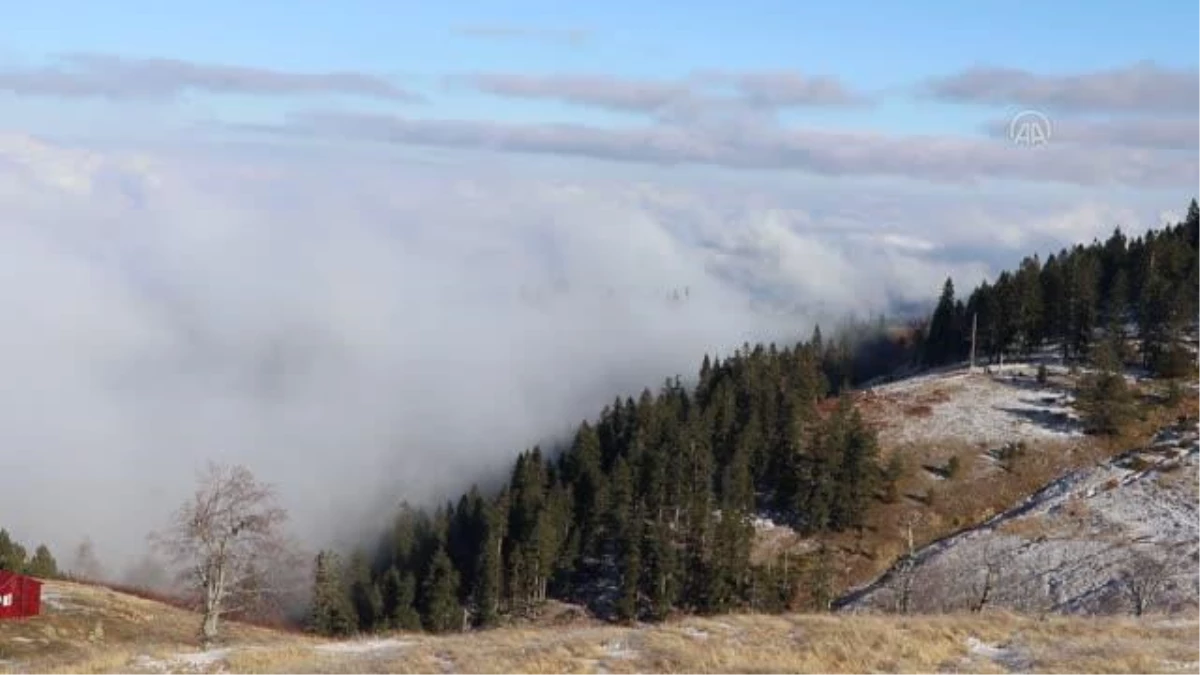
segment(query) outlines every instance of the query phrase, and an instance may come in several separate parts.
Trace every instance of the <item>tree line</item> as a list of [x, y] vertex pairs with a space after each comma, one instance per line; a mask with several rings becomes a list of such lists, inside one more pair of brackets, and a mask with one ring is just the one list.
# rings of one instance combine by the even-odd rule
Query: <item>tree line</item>
[[39, 578], [55, 578], [59, 576], [59, 572], [57, 562], [46, 545], [42, 544], [36, 547], [33, 555], [29, 556], [26, 548], [12, 538], [9, 532], [5, 529], [0, 529], [0, 570], [18, 573]]
[[877, 463], [876, 438], [845, 397], [826, 402], [830, 389], [825, 368], [837, 368], [836, 346], [825, 346], [818, 330], [811, 339], [789, 348], [746, 344], [727, 359], [705, 357], [694, 388], [688, 389], [676, 378], [665, 382], [657, 393], [645, 389], [638, 398], [616, 399], [594, 420], [581, 423], [568, 447], [549, 454], [538, 446], [519, 454], [506, 486], [489, 496], [476, 488], [431, 512], [405, 505], [374, 551], [359, 550], [345, 560], [328, 550], [317, 555], [310, 623], [314, 630], [333, 634], [389, 628], [445, 630], [494, 625], [504, 617], [527, 614], [548, 598], [584, 603], [601, 614], [625, 620], [659, 619], [677, 611], [704, 613], [743, 608], [778, 610], [790, 603], [799, 573], [816, 561], [751, 564], [755, 517], [766, 512], [808, 534], [857, 527], [888, 474]]
[[1062, 249], [1042, 262], [1037, 255], [1025, 258], [1015, 272], [1003, 271], [994, 282], [982, 282], [963, 300], [957, 297], [952, 279], [947, 279], [930, 321], [921, 352], [922, 363], [929, 366], [960, 362], [968, 357], [973, 319], [976, 323], [978, 357], [993, 362], [1005, 355], [1028, 355], [1047, 345], [1056, 345], [1064, 359], [1086, 359], [1103, 336], [1112, 335], [1120, 362], [1139, 363], [1159, 375], [1176, 378], [1189, 372], [1191, 357], [1180, 339], [1185, 329], [1198, 320], [1198, 240], [1200, 236], [1200, 209], [1193, 198], [1183, 222], [1130, 239], [1118, 227], [1107, 240]]

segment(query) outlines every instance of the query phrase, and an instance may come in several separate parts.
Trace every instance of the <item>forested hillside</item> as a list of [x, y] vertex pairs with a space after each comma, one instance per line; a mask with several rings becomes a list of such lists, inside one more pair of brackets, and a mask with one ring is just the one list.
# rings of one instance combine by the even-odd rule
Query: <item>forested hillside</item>
[[1050, 255], [1043, 263], [1036, 254], [1023, 260], [1016, 272], [1004, 272], [992, 283], [983, 282], [970, 293], [965, 303], [956, 297], [953, 281], [948, 278], [930, 323], [922, 358], [928, 366], [967, 359], [973, 317], [977, 317], [977, 355], [993, 362], [1003, 354], [1030, 354], [1046, 343], [1056, 343], [1066, 358], [1085, 358], [1099, 335], [1114, 335], [1137, 342], [1136, 352], [1120, 354], [1125, 361], [1136, 361], [1162, 375], [1180, 376], [1188, 369], [1188, 356], [1178, 341], [1182, 331], [1197, 320], [1198, 267], [1197, 242], [1200, 231], [1200, 211], [1195, 200], [1190, 203], [1184, 222], [1131, 240], [1117, 228], [1106, 241], [1074, 246]]
[[707, 613], [742, 608], [784, 610], [800, 590], [812, 596], [817, 607], [828, 603], [828, 559], [821, 549], [804, 557], [751, 564], [754, 517], [764, 514], [808, 534], [857, 528], [873, 504], [894, 500], [898, 466], [878, 462], [876, 437], [844, 394], [847, 386], [903, 366], [935, 365], [962, 360], [968, 354], [972, 317], [978, 318], [978, 355], [984, 359], [1031, 352], [1048, 343], [1060, 343], [1065, 358], [1087, 358], [1098, 335], [1131, 335], [1140, 348], [1124, 360], [1139, 360], [1163, 375], [1177, 376], [1192, 365], [1191, 355], [1176, 339], [1196, 318], [1198, 208], [1193, 199], [1184, 222], [1130, 241], [1118, 231], [1107, 241], [1061, 251], [1042, 262], [1035, 256], [973, 291], [966, 302], [957, 299], [950, 279], [929, 322], [919, 321], [893, 335], [880, 323], [857, 335], [842, 334], [827, 343], [819, 331], [793, 346], [745, 345], [726, 358], [704, 357], [694, 389], [685, 388], [678, 377], [666, 381], [658, 391], [613, 401], [593, 420], [582, 422], [568, 447], [547, 452], [535, 447], [519, 455], [506, 486], [494, 495], [475, 489], [432, 512], [404, 506], [376, 547], [347, 557], [324, 551], [317, 558], [310, 628], [332, 634], [395, 627], [443, 631], [493, 625], [505, 617], [527, 614], [548, 598], [584, 603], [599, 613], [623, 619], [660, 619], [675, 611]]
[[[405, 507], [373, 556], [358, 553], [343, 567], [328, 552], [319, 559], [314, 627], [334, 632], [391, 625], [446, 630], [460, 628], [466, 606], [475, 625], [490, 625], [500, 614], [525, 612], [547, 597], [580, 601], [621, 618], [660, 618], [675, 610], [710, 612], [745, 606], [761, 610], [781, 609], [792, 593], [796, 567], [750, 565], [754, 513], [769, 510], [782, 514], [803, 531], [838, 530], [858, 525], [880, 479], [874, 436], [846, 401], [821, 412], [827, 389], [821, 365], [819, 337], [791, 348], [745, 347], [726, 359], [704, 361], [695, 391], [687, 391], [677, 379], [665, 383], [657, 394], [645, 390], [638, 399], [615, 400], [595, 421], [581, 424], [568, 450], [551, 457], [536, 447], [519, 456], [507, 487], [492, 497], [474, 490], [431, 514]], [[348, 598], [334, 591], [345, 584], [351, 589]]]

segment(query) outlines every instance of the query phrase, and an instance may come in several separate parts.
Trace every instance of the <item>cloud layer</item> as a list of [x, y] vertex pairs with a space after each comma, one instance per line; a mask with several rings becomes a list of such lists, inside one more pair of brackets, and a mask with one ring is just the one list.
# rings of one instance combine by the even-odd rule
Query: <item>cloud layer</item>
[[731, 123], [697, 127], [658, 125], [618, 129], [574, 124], [519, 124], [461, 120], [426, 120], [387, 115], [328, 112], [297, 114], [284, 126], [242, 128], [294, 137], [353, 140], [393, 144], [563, 155], [661, 165], [698, 164], [729, 168], [799, 170], [830, 176], [883, 176], [962, 184], [991, 179], [1055, 182], [1082, 185], [1127, 185], [1147, 187], [1175, 187], [1194, 183], [1199, 174], [1194, 156], [1175, 153], [1151, 153], [1137, 147], [1052, 144], [1042, 148], [1021, 147], [1010, 142], [960, 137], [915, 136], [899, 137], [879, 134], [823, 132]]
[[[208, 459], [243, 462], [279, 487], [306, 541], [319, 546], [375, 528], [399, 499], [436, 500], [507, 467], [514, 452], [560, 435], [608, 401], [692, 369], [705, 352], [727, 353], [745, 341], [798, 339], [817, 321], [925, 305], [949, 274], [964, 289], [1028, 253], [1154, 224], [1160, 208], [1185, 204], [1196, 183], [1196, 76], [1147, 65], [1067, 77], [979, 67], [928, 84], [935, 105], [981, 104], [995, 108], [960, 136], [884, 133], [803, 122], [833, 113], [874, 113], [888, 102], [839, 79], [795, 70], [697, 71], [672, 79], [638, 79], [610, 74], [476, 72], [433, 78], [490, 103], [549, 101], [633, 116], [633, 123], [605, 125], [499, 115], [454, 119], [439, 111], [435, 92], [409, 91], [386, 77], [356, 72], [300, 73], [257, 67], [75, 53], [44, 67], [0, 69], [4, 99], [101, 99], [118, 111], [154, 110], [202, 133], [160, 139], [157, 148], [44, 141], [0, 133], [0, 215], [3, 219], [0, 364], [13, 386], [0, 404], [0, 472], [22, 478], [0, 494], [0, 512], [20, 540], [45, 540], [61, 552], [89, 534], [116, 566], [137, 560], [144, 536], [191, 487], [192, 471]], [[187, 105], [211, 94], [301, 99], [271, 109], [268, 124], [216, 105], [201, 123]], [[1010, 105], [1047, 110], [1055, 126], [1045, 148], [1018, 147], [1007, 136]], [[581, 43], [588, 32], [476, 25], [458, 31], [470, 37]], [[370, 112], [336, 97], [372, 98]], [[410, 116], [396, 107], [428, 101]]]
[[1019, 69], [979, 66], [929, 83], [929, 90], [934, 96], [953, 102], [999, 105], [1003, 106], [1016, 105], [1040, 108], [1046, 111], [1191, 114], [1194, 120], [1200, 103], [1200, 71], [1166, 68], [1153, 63], [1143, 62], [1120, 68], [1070, 75], [1042, 75]]
[[808, 77], [793, 70], [743, 72], [701, 71], [679, 80], [650, 80], [625, 78], [594, 74], [567, 74], [533, 75], [514, 73], [477, 73], [449, 78], [450, 82], [461, 82], [486, 93], [513, 98], [547, 99], [578, 105], [659, 116], [674, 111], [741, 106], [774, 110], [800, 106], [841, 106], [865, 104], [866, 97], [852, 91], [840, 81], [827, 77]]
[[0, 90], [26, 96], [95, 97], [113, 100], [172, 100], [188, 92], [270, 96], [316, 94], [349, 94], [402, 102], [420, 101], [420, 97], [380, 77], [354, 72], [298, 73], [234, 65], [204, 64], [168, 58], [133, 58], [100, 54], [73, 54], [60, 57], [59, 65], [17, 69], [0, 69]]
[[[928, 302], [947, 273], [969, 285], [1024, 247], [1048, 243], [1037, 230], [998, 230], [995, 225], [1018, 215], [999, 200], [990, 212], [966, 210], [978, 200], [926, 202], [900, 192], [746, 190], [719, 179], [691, 184], [596, 177], [583, 180], [473, 161], [441, 167], [333, 154], [276, 156], [255, 148], [231, 150], [176, 148], [168, 154], [93, 150], [0, 136], [0, 210], [7, 220], [0, 308], [8, 327], [0, 338], [0, 365], [14, 384], [0, 406], [0, 442], [7, 448], [0, 471], [22, 477], [0, 493], [5, 522], [22, 539], [44, 539], [62, 552], [90, 534], [113, 570], [135, 560], [145, 534], [190, 488], [194, 469], [208, 458], [244, 462], [279, 487], [307, 541], [318, 544], [360, 534], [347, 522], [373, 528], [396, 501], [438, 498], [507, 465], [514, 453], [541, 439], [556, 437], [612, 399], [675, 374], [689, 375], [703, 352], [727, 353], [746, 340], [794, 340], [807, 334], [814, 319]], [[1113, 213], [1091, 211], [1071, 221], [1109, 227]]]

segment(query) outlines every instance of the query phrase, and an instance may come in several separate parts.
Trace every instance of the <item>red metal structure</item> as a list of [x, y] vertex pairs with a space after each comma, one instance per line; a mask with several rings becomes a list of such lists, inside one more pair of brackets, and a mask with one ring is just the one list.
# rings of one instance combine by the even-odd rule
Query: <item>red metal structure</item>
[[30, 617], [38, 615], [40, 611], [41, 592], [42, 582], [31, 577], [0, 570], [0, 619]]

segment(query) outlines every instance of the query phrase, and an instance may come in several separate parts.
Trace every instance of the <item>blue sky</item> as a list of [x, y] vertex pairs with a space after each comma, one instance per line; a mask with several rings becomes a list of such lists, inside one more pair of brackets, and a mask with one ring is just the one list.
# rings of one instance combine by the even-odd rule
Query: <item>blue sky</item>
[[[790, 110], [786, 119], [820, 128], [848, 128], [901, 133], [974, 133], [985, 115], [976, 107], [915, 100], [913, 90], [927, 78], [948, 75], [974, 65], [1004, 66], [1052, 76], [1095, 71], [1148, 60], [1167, 67], [1196, 68], [1197, 5], [1178, 1], [959, 2], [935, 0], [907, 2], [736, 2], [642, 3], [623, 0], [600, 3], [518, 2], [432, 3], [379, 0], [331, 2], [277, 0], [188, 2], [114, 1], [101, 3], [49, 1], [8, 5], [0, 41], [0, 57], [11, 63], [36, 62], [58, 53], [89, 52], [249, 66], [299, 72], [346, 70], [388, 75], [429, 97], [430, 105], [400, 110], [417, 117], [488, 118], [496, 120], [628, 124], [630, 116], [543, 101], [514, 101], [443, 86], [444, 75], [471, 71], [600, 73], [628, 78], [673, 79], [706, 67], [734, 70], [794, 69], [807, 74], [833, 76], [860, 90], [881, 94], [879, 104], [868, 110]], [[284, 101], [223, 98], [206, 102], [207, 109], [256, 120], [276, 118]], [[468, 27], [586, 32], [583, 42], [534, 37], [482, 38], [457, 32]]]

